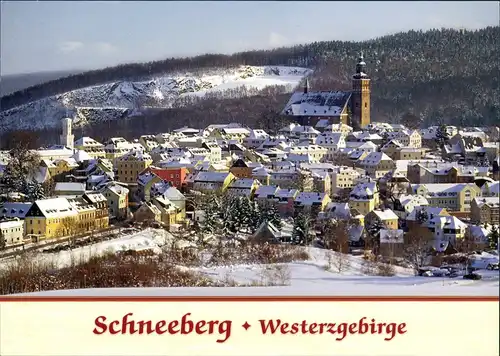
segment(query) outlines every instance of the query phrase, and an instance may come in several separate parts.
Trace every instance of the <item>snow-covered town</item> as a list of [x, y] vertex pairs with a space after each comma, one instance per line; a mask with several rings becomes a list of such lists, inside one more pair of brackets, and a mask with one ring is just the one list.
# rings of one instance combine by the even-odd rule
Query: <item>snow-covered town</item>
[[[70, 118], [63, 122], [60, 144], [32, 151], [17, 148], [2, 154], [2, 194], [0, 232], [2, 264], [17, 263], [24, 258], [58, 261], [58, 268], [70, 268], [75, 259], [83, 263], [89, 260], [92, 247], [95, 254], [140, 251], [140, 255], [160, 255], [173, 248], [197, 260], [199, 265], [183, 266], [206, 274], [203, 258], [194, 256], [210, 250], [228, 249], [229, 256], [219, 256], [228, 263], [208, 276], [223, 284], [230, 277], [234, 286], [255, 284], [261, 278], [249, 264], [258, 264], [260, 253], [276, 253], [277, 262], [295, 263], [287, 273], [277, 270], [279, 286], [289, 284], [297, 272], [303, 280], [308, 268], [312, 277], [320, 273], [337, 277], [334, 288], [339, 289], [347, 275], [376, 276], [404, 281], [406, 276], [421, 279], [446, 276], [452, 283], [498, 283], [498, 237], [499, 211], [498, 128], [431, 127], [413, 131], [401, 125], [372, 123], [358, 131], [345, 124], [325, 124], [321, 119], [314, 127], [290, 124], [274, 134], [234, 124], [213, 125], [201, 130], [186, 127], [167, 133], [141, 136], [131, 142], [116, 136], [102, 143], [88, 137], [73, 138]], [[299, 269], [297, 262], [311, 259], [316, 263]], [[241, 261], [233, 261], [230, 254], [239, 249]], [[234, 272], [235, 276], [221, 275], [221, 271]], [[247, 265], [245, 272], [238, 269], [240, 264]], [[31, 292], [43, 289], [39, 284]]]
[[136, 138], [110, 137], [102, 143], [90, 137], [73, 137], [73, 118], [62, 119], [60, 142], [33, 150], [20, 140], [15, 147], [1, 153], [1, 190], [0, 222], [1, 294], [10, 294], [50, 290], [117, 287], [157, 287], [169, 293], [177, 287], [289, 287], [296, 293], [333, 292], [429, 294], [498, 294], [499, 186], [499, 127], [458, 127], [442, 124], [421, 129], [418, 117], [401, 118], [401, 124], [370, 122], [370, 82], [362, 55], [358, 56], [352, 91], [312, 92], [308, 80], [292, 94], [282, 113], [290, 123], [273, 133], [235, 123], [210, 125], [201, 129], [182, 127], [172, 131], [153, 134], [144, 132]]

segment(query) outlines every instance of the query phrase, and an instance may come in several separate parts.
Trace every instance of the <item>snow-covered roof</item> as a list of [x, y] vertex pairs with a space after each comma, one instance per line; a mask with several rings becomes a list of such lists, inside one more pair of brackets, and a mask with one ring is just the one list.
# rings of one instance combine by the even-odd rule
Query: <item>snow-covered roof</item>
[[24, 219], [29, 210], [33, 204], [34, 203], [25, 203], [9, 202], [5, 202], [1, 208], [0, 209], [0, 216], [2, 217], [6, 217], [10, 218], [14, 217]]
[[146, 161], [151, 160], [151, 156], [147, 153], [140, 149], [136, 149], [128, 152], [124, 155], [118, 158], [119, 161]]
[[72, 149], [67, 148], [63, 147], [65, 148], [51, 149], [40, 149], [35, 152], [39, 155], [40, 159], [46, 158], [57, 157], [68, 157], [68, 158], [72, 156], [74, 152]]
[[406, 220], [412, 221], [416, 221], [417, 219], [417, 213], [421, 212], [427, 214], [429, 218], [433, 218], [432, 217], [441, 215], [446, 213], [446, 209], [441, 207], [425, 206], [417, 206], [406, 218]]
[[86, 198], [92, 202], [92, 203], [105, 202], [106, 202], [106, 199], [102, 193], [98, 192], [86, 192], [84, 196]]
[[183, 127], [178, 129], [173, 130], [174, 132], [179, 133], [188, 133], [190, 134], [199, 133], [200, 130], [192, 128], [190, 128], [186, 126]]
[[220, 183], [224, 182], [230, 173], [224, 172], [208, 172], [202, 171], [197, 174], [194, 180], [196, 182], [215, 182]]
[[304, 205], [310, 205], [316, 203], [322, 203], [327, 195], [326, 193], [308, 192], [300, 192], [295, 198], [295, 203], [296, 203]]
[[248, 138], [251, 139], [264, 139], [268, 137], [270, 135], [261, 129], [251, 129]]
[[443, 194], [452, 193], [457, 194], [465, 188], [470, 187], [477, 188], [476, 184], [468, 183], [433, 183], [431, 184], [412, 184], [411, 187], [414, 193], [416, 194], [420, 188], [424, 188], [428, 195], [435, 194]]
[[57, 182], [54, 189], [56, 192], [58, 191], [62, 191], [81, 192], [85, 192], [85, 185], [84, 183], [72, 182]]
[[365, 200], [372, 199], [368, 197], [370, 196], [373, 197], [376, 192], [378, 192], [377, 186], [375, 182], [364, 182], [366, 183], [361, 183], [356, 185], [352, 190], [350, 194], [350, 199], [353, 200]]
[[278, 198], [292, 198], [296, 196], [299, 192], [297, 189], [279, 189], [275, 196]]
[[399, 202], [405, 208], [410, 204], [414, 206], [421, 206], [428, 205], [429, 203], [427, 199], [425, 197], [417, 195], [409, 195], [403, 194], [398, 197]]
[[77, 162], [81, 162], [88, 161], [92, 160], [92, 158], [88, 153], [83, 150], [76, 150], [75, 154], [70, 158], [74, 159]]
[[342, 134], [338, 132], [326, 132], [324, 133], [323, 133], [315, 139], [315, 144], [317, 145], [330, 146], [341, 146], [341, 145], [345, 146], [345, 142], [344, 138]]
[[377, 210], [373, 210], [372, 213], [377, 216], [380, 220], [384, 221], [385, 220], [396, 220], [399, 218], [398, 217], [391, 209], [387, 209], [381, 210], [375, 209]]
[[486, 192], [491, 195], [494, 195], [499, 196], [500, 194], [500, 182], [498, 181], [494, 181], [496, 182], [488, 182], [482, 187], [482, 191], [485, 192]]
[[350, 208], [348, 203], [343, 203], [331, 202], [326, 205], [324, 214], [328, 217], [330, 218], [347, 219], [351, 217], [351, 213]]
[[431, 225], [448, 229], [463, 230], [467, 229], [467, 224], [466, 224], [456, 217], [454, 216], [435, 216], [434, 218], [430, 219], [430, 221]]
[[98, 148], [99, 147], [104, 147], [104, 145], [94, 139], [90, 137], [81, 137], [81, 138], [75, 141], [74, 144], [75, 147], [83, 146], [94, 147]]
[[249, 178], [241, 178], [234, 180], [229, 186], [228, 188], [245, 189], [250, 189], [255, 184], [260, 184], [255, 179]]
[[66, 198], [50, 198], [48, 199], [37, 200], [35, 203], [38, 207], [44, 216], [48, 218], [62, 218], [72, 216], [74, 216], [78, 214], [77, 210], [74, 208]]
[[258, 187], [255, 193], [255, 196], [258, 197], [266, 197], [270, 196], [274, 197], [277, 192], [278, 192], [280, 188], [278, 186], [268, 185], [262, 185]]
[[500, 202], [498, 197], [477, 197], [473, 199], [476, 203], [478, 207], [481, 207], [485, 205], [498, 208], [500, 206]]
[[343, 131], [352, 132], [353, 130], [354, 129], [350, 126], [342, 123], [333, 123], [335, 124], [328, 125], [325, 127], [324, 132], [339, 132]]
[[118, 195], [126, 195], [129, 193], [129, 189], [127, 189], [127, 188], [115, 183], [110, 183], [105, 187], [114, 193]]
[[298, 116], [339, 116], [348, 103], [351, 96], [351, 92], [335, 91], [322, 91], [318, 92], [294, 92], [281, 113], [285, 115]]
[[363, 158], [359, 159], [361, 160], [361, 164], [367, 166], [376, 166], [382, 162], [383, 161], [387, 161], [394, 162], [389, 156], [382, 152], [369, 152], [368, 155]]

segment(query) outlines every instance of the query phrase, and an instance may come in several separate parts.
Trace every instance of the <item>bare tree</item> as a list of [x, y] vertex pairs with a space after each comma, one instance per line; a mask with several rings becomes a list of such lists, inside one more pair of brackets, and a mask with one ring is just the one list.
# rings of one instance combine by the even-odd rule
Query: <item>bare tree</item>
[[3, 232], [0, 228], [0, 250], [1, 250], [5, 249], [6, 245], [6, 240]]
[[464, 254], [464, 260], [463, 258], [464, 267], [467, 274], [467, 270], [471, 262], [471, 255], [475, 250], [477, 246], [475, 238], [470, 227], [471, 226], [467, 226], [464, 237], [456, 241], [455, 245], [458, 252]]
[[297, 170], [297, 178], [292, 184], [290, 188], [300, 190], [298, 191], [308, 192], [312, 191], [313, 187], [313, 181], [310, 172], [309, 172], [302, 170]]
[[347, 253], [349, 249], [349, 234], [350, 224], [348, 221], [328, 219], [323, 228], [323, 234], [324, 248], [334, 250], [343, 253]]
[[62, 236], [67, 236], [70, 246], [74, 246], [76, 236], [79, 231], [79, 228], [77, 220], [73, 217], [67, 217], [63, 219], [62, 220], [62, 233], [61, 231]]
[[406, 234], [405, 239], [404, 256], [411, 265], [416, 272], [423, 266], [424, 266], [426, 262], [430, 252], [430, 242], [428, 238], [426, 238], [427, 232], [427, 228], [423, 226], [414, 227]]
[[418, 116], [408, 112], [403, 115], [401, 119], [401, 123], [409, 129], [411, 130], [415, 130], [419, 128], [420, 128], [423, 123], [423, 122], [422, 118]]
[[353, 160], [351, 160], [347, 154], [343, 152], [338, 152], [332, 157], [331, 161], [334, 165], [351, 167], [355, 167], [353, 166], [355, 165]]

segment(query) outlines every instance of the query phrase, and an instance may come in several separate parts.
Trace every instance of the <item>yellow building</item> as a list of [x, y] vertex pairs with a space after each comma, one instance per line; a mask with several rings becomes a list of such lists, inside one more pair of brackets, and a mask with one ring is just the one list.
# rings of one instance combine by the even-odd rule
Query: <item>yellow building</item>
[[129, 190], [126, 188], [115, 183], [112, 183], [103, 188], [102, 192], [105, 197], [107, 201], [108, 211], [110, 217], [116, 218], [120, 220], [126, 219], [128, 214], [128, 198]]
[[289, 148], [289, 155], [309, 156], [313, 160], [311, 161], [319, 162], [326, 158], [328, 153], [328, 149], [322, 146], [317, 145], [313, 145], [309, 145], [295, 146]]
[[486, 224], [499, 225], [499, 207], [500, 205], [498, 197], [477, 197], [472, 200], [471, 205], [471, 219], [474, 223], [479, 224]]
[[105, 154], [107, 159], [111, 160], [113, 162], [119, 157], [124, 155], [133, 149], [134, 145], [122, 137], [114, 137], [109, 140], [104, 147]]
[[104, 149], [104, 145], [101, 143], [89, 137], [82, 137], [76, 141], [75, 140], [74, 146], [76, 149], [85, 151], [89, 156], [95, 159], [100, 158], [106, 158], [106, 153]]
[[98, 192], [88, 192], [83, 195], [83, 198], [93, 205], [96, 209], [95, 214], [94, 228], [97, 230], [101, 229], [105, 229], [109, 227], [109, 212], [107, 204], [107, 199], [102, 193]]
[[328, 172], [318, 171], [313, 171], [312, 173], [313, 185], [313, 190], [318, 192], [325, 193], [328, 195], [332, 194], [331, 193], [331, 180], [330, 176]]
[[426, 150], [421, 148], [403, 147], [401, 147], [395, 151], [394, 155], [390, 157], [394, 160], [420, 160], [424, 158], [426, 153]]
[[184, 219], [177, 219], [177, 209], [175, 205], [170, 201], [166, 198], [162, 196], [153, 197], [151, 202], [161, 213], [161, 222], [165, 224], [169, 228], [176, 224], [184, 223]]
[[346, 138], [352, 131], [353, 133], [353, 128], [350, 126], [346, 124], [342, 123], [336, 123], [329, 125], [325, 128], [324, 132], [336, 132], [341, 133], [342, 137]]
[[389, 172], [395, 169], [396, 165], [394, 161], [388, 156], [382, 152], [371, 152], [363, 158], [358, 160], [357, 163], [361, 168], [363, 168], [370, 177], [378, 179], [384, 176]]
[[380, 222], [384, 225], [386, 229], [394, 230], [398, 229], [398, 223], [399, 219], [397, 215], [390, 209], [378, 210], [380, 209], [375, 209], [368, 213], [365, 217], [365, 225], [368, 226], [374, 222], [374, 220], [378, 220]]
[[236, 196], [245, 196], [250, 199], [254, 199], [253, 198], [255, 192], [261, 184], [258, 180], [251, 178], [241, 178], [233, 180], [229, 185], [227, 189], [227, 193]]
[[26, 234], [34, 236], [36, 240], [42, 240], [71, 235], [74, 224], [78, 221], [78, 212], [69, 202], [66, 198], [49, 198], [35, 201], [29, 210], [25, 217], [25, 230]]
[[351, 190], [355, 185], [356, 180], [360, 177], [361, 173], [357, 170], [353, 168], [345, 166], [336, 166], [331, 174], [331, 191], [333, 194], [337, 194], [343, 191], [347, 190]]
[[302, 211], [310, 212], [314, 214], [324, 211], [326, 207], [331, 201], [330, 197], [326, 193], [308, 192], [301, 192], [295, 197], [294, 204], [294, 209], [295, 213]]
[[244, 139], [250, 136], [250, 130], [240, 127], [225, 127], [223, 128], [216, 128], [210, 133], [208, 137], [219, 140], [233, 140], [242, 143]]
[[136, 184], [139, 174], [152, 164], [152, 160], [149, 154], [139, 150], [133, 150], [120, 157], [116, 159], [116, 163], [117, 175], [118, 181], [125, 183], [131, 183]]
[[442, 207], [449, 211], [462, 212], [469, 212], [471, 208], [471, 203], [474, 198], [480, 196], [481, 192], [480, 188], [476, 185], [472, 183], [457, 183], [455, 184], [415, 184], [411, 186], [412, 193], [423, 196], [429, 201], [429, 206]]
[[356, 210], [360, 215], [366, 216], [370, 212], [374, 210], [380, 204], [380, 200], [378, 188], [376, 182], [369, 182], [356, 185], [353, 189], [350, 194], [349, 201], [349, 207]]
[[226, 173], [214, 172], [199, 172], [194, 178], [193, 189], [197, 191], [209, 193], [211, 192], [220, 191], [224, 192], [236, 177], [230, 172]]
[[253, 170], [254, 168], [250, 163], [245, 161], [242, 159], [237, 159], [233, 164], [229, 170], [235, 177], [240, 178], [251, 178], [253, 174]]
[[46, 159], [42, 160], [42, 166], [47, 167], [50, 177], [57, 180], [58, 177], [64, 178], [62, 176], [70, 172], [78, 167], [78, 163], [72, 158], [67, 158], [63, 159], [57, 159], [52, 161]]
[[84, 233], [91, 232], [95, 229], [96, 215], [96, 207], [90, 202], [83, 198], [79, 197], [79, 198], [68, 199], [69, 204], [77, 211], [78, 215], [73, 225], [64, 227], [68, 230], [67, 233], [70, 236]]

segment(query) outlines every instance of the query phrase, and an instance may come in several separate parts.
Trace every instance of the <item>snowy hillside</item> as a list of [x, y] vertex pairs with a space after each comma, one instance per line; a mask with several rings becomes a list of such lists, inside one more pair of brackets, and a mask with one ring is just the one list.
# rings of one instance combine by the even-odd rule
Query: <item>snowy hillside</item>
[[[483, 270], [477, 272], [483, 275], [483, 280], [477, 281], [465, 280], [461, 278], [439, 278], [414, 276], [413, 270], [395, 266], [395, 276], [389, 277], [367, 274], [367, 263], [359, 256], [342, 255], [336, 252], [311, 247], [305, 249], [309, 257], [307, 260], [276, 264], [238, 264], [216, 266], [208, 263], [198, 267], [177, 266], [180, 269], [189, 270], [218, 281], [223, 281], [232, 287], [122, 288], [111, 288], [50, 291], [30, 294], [55, 295], [91, 295], [95, 296], [108, 295], [122, 296], [151, 295], [315, 295], [376, 295], [409, 296], [454, 295], [499, 296], [499, 272]], [[163, 248], [176, 241], [177, 249], [181, 247], [179, 240], [164, 230], [148, 229], [115, 239], [68, 251], [38, 254], [38, 258], [57, 268], [69, 267], [75, 260], [79, 263], [86, 261], [92, 256], [118, 251], [151, 249], [156, 253], [160, 253]], [[7, 267], [8, 262], [2, 265]]]
[[38, 129], [58, 126], [60, 118], [67, 117], [73, 117], [77, 118], [75, 125], [85, 125], [94, 121], [103, 121], [120, 119], [134, 112], [140, 107], [148, 106], [168, 108], [178, 98], [184, 95], [203, 95], [209, 92], [222, 92], [240, 87], [262, 89], [268, 86], [279, 85], [286, 86], [289, 91], [298, 85], [302, 78], [311, 73], [310, 69], [295, 67], [261, 67], [243, 66], [235, 69], [213, 69], [200, 74], [186, 73], [181, 75], [173, 74], [153, 77], [143, 81], [132, 82], [128, 81], [121, 81], [80, 89], [35, 101], [0, 113], [0, 133], [12, 130], [27, 129]]

